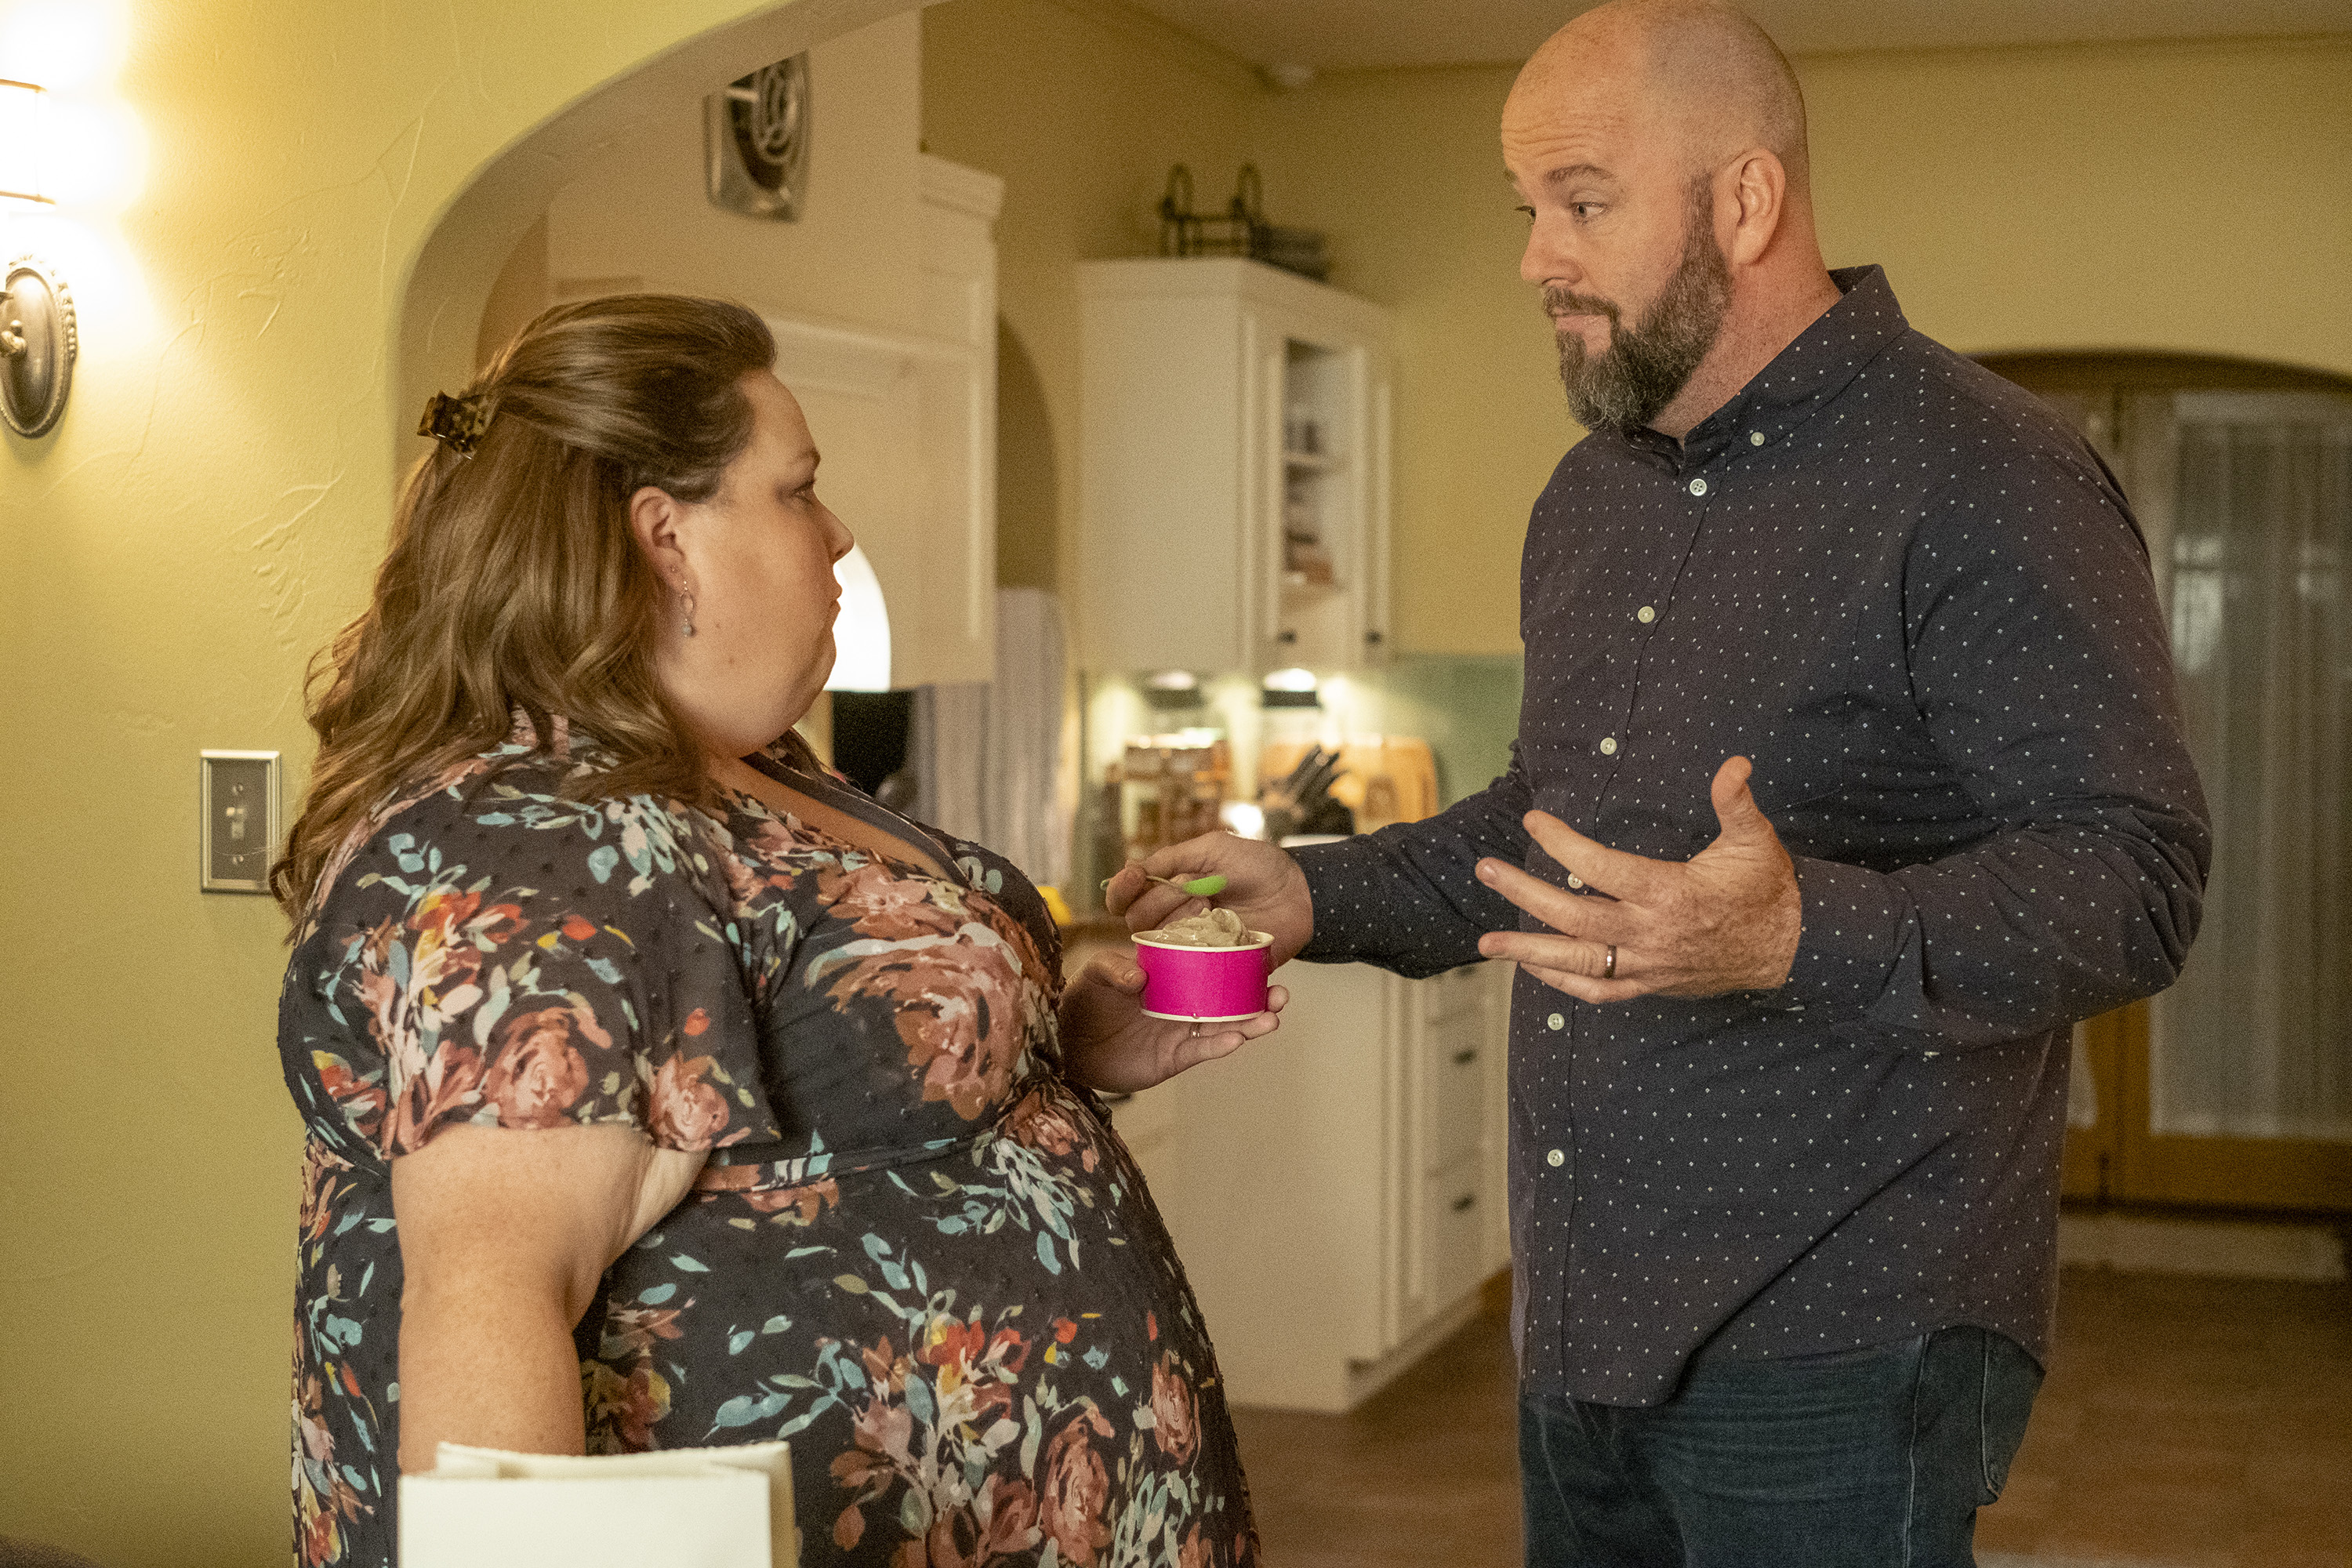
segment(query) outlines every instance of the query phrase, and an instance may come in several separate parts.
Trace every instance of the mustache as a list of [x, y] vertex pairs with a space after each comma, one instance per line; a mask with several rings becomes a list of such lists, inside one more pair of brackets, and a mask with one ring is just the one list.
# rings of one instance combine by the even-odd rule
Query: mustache
[[1598, 297], [1580, 294], [1557, 286], [1542, 289], [1541, 307], [1548, 318], [1555, 320], [1561, 316], [1574, 314], [1598, 315], [1606, 318], [1613, 328], [1620, 323], [1620, 310], [1614, 303]]

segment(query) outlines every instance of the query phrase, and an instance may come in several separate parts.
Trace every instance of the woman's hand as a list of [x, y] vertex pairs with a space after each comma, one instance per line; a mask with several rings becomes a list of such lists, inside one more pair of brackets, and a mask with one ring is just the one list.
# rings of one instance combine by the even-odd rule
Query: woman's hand
[[1097, 956], [1066, 988], [1060, 1012], [1060, 1035], [1066, 1070], [1075, 1080], [1104, 1093], [1128, 1093], [1152, 1087], [1199, 1063], [1231, 1054], [1246, 1041], [1274, 1032], [1288, 994], [1283, 986], [1269, 987], [1267, 1012], [1236, 1024], [1192, 1025], [1147, 1016], [1139, 1005], [1145, 976], [1132, 958], [1108, 953]]

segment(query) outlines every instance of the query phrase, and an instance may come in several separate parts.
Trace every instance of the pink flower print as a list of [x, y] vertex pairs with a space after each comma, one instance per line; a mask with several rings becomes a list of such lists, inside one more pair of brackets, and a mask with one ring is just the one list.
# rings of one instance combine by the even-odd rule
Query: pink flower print
[[512, 1016], [501, 1021], [493, 1034], [489, 1066], [482, 1082], [482, 1098], [498, 1109], [500, 1126], [540, 1130], [564, 1124], [572, 1119], [566, 1114], [589, 1087], [589, 1067], [576, 1043], [584, 1039], [607, 1050], [612, 1042], [584, 1010], [564, 1004]]
[[715, 1064], [709, 1056], [687, 1056], [681, 1053], [664, 1060], [652, 1083], [648, 1118], [655, 1142], [664, 1148], [696, 1151], [710, 1149], [729, 1122], [730, 1111], [726, 1099], [703, 1078]]

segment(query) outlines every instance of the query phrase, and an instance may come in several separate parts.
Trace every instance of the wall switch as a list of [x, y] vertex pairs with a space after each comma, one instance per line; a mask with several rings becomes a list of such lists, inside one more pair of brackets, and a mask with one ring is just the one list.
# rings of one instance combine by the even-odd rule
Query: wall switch
[[206, 892], [268, 894], [268, 873], [279, 837], [279, 757], [278, 752], [205, 751], [200, 753], [201, 808], [200, 890]]

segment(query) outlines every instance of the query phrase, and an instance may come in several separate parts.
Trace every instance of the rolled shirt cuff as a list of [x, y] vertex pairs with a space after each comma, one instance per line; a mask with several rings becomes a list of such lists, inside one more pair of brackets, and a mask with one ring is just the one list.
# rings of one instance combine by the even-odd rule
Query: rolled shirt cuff
[[1856, 1018], [1869, 1012], [1884, 995], [1905, 951], [1917, 939], [1916, 917], [1900, 883], [1888, 875], [1832, 861], [1796, 857], [1793, 863], [1801, 891], [1802, 923], [1798, 949], [1787, 982], [1779, 990], [1759, 995], [1762, 1005], [1812, 1014], [1824, 1023]]

